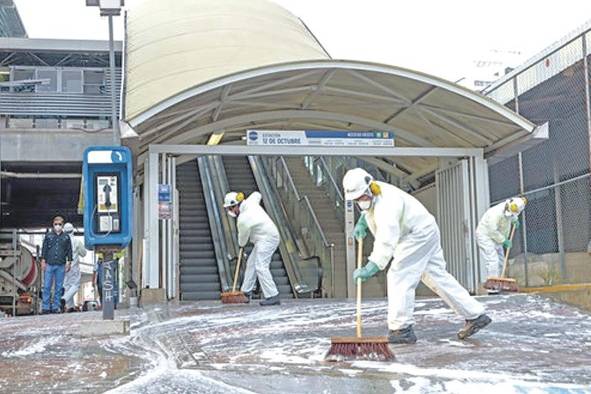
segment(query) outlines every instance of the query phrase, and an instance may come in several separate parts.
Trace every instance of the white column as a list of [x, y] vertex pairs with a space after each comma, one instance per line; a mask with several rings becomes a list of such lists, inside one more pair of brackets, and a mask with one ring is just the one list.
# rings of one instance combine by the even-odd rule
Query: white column
[[150, 152], [148, 156], [148, 165], [149, 169], [147, 189], [148, 213], [144, 221], [148, 224], [147, 251], [146, 260], [148, 264], [148, 272], [146, 284], [151, 288], [160, 288], [160, 283], [159, 276], [160, 272], [159, 261], [159, 236], [158, 203], [159, 158], [157, 153]]

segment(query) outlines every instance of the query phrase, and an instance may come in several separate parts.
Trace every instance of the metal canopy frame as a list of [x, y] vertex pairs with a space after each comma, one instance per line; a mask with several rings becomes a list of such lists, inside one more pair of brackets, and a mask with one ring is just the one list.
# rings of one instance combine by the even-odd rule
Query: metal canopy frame
[[470, 209], [482, 209], [487, 207], [488, 192], [486, 170], [486, 162], [484, 158], [484, 149], [476, 148], [408, 147], [327, 147], [285, 146], [212, 145], [173, 145], [155, 144], [149, 146], [144, 171], [144, 204], [145, 219], [143, 231], [143, 236], [147, 241], [144, 266], [140, 268], [144, 271], [144, 283], [151, 288], [159, 288], [161, 275], [160, 268], [160, 229], [158, 213], [158, 190], [159, 178], [163, 171], [163, 166], [169, 167], [169, 158], [175, 159], [177, 164], [190, 158], [207, 155], [238, 156], [258, 155], [265, 156], [350, 156], [374, 158], [385, 157], [412, 157], [455, 158], [467, 158], [474, 173], [474, 181], [478, 186], [470, 197]]
[[[236, 73], [192, 87], [172, 97], [167, 98], [140, 114], [127, 120], [140, 137], [136, 150], [141, 168], [150, 147], [156, 144], [204, 144], [212, 134], [224, 134], [224, 143], [239, 143], [246, 129], [337, 130], [370, 130], [395, 132], [398, 147], [434, 147], [483, 148], [486, 156], [492, 156], [507, 146], [522, 145], [525, 141], [534, 140], [536, 126], [507, 108], [486, 97], [445, 80], [421, 73], [392, 66], [364, 62], [333, 60], [315, 60], [272, 65]], [[432, 171], [438, 162], [432, 158], [442, 155], [416, 155], [392, 151], [387, 161], [381, 159], [380, 167], [395, 174], [404, 168], [411, 182]]]

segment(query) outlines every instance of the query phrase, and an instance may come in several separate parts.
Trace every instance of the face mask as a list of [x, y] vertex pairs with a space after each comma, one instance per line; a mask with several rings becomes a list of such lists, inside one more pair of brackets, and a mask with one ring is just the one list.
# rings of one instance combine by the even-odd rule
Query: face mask
[[229, 216], [235, 218], [237, 217], [236, 213], [232, 210], [228, 210], [227, 212]]
[[373, 201], [374, 200], [364, 200], [362, 201], [358, 201], [357, 203], [360, 209], [364, 211], [365, 211], [371, 208]]

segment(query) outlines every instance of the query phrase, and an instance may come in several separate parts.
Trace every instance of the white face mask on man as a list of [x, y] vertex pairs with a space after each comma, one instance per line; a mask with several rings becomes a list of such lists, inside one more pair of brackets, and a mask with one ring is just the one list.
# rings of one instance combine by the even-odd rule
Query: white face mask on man
[[237, 217], [236, 213], [232, 210], [228, 210], [227, 212], [229, 216], [235, 218]]
[[369, 210], [371, 208], [373, 201], [373, 199], [370, 199], [366, 200], [356, 201], [360, 209], [363, 211]]

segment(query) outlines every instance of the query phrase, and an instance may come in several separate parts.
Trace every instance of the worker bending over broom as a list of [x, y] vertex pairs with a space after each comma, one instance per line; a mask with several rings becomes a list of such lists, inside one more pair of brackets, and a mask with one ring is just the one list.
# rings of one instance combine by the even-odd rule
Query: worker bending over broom
[[229, 215], [237, 219], [238, 239], [239, 245], [242, 249], [250, 239], [254, 246], [248, 258], [241, 291], [250, 299], [258, 277], [265, 299], [260, 302], [261, 306], [280, 305], [279, 293], [270, 270], [271, 259], [280, 244], [280, 236], [276, 226], [260, 204], [262, 198], [260, 192], [253, 192], [248, 198], [244, 199], [244, 193], [231, 192], [226, 194], [224, 202], [224, 207]]
[[527, 203], [527, 199], [523, 197], [514, 197], [492, 207], [486, 211], [479, 223], [476, 230], [477, 245], [479, 246], [481, 259], [483, 261], [487, 271], [487, 278], [495, 277], [499, 277], [500, 268], [503, 262], [503, 247], [510, 249], [512, 246], [512, 240], [510, 236], [510, 231], [512, 223], [517, 229], [519, 226], [519, 221], [518, 216], [524, 209]]
[[375, 239], [373, 250], [365, 266], [354, 271], [353, 278], [365, 281], [391, 264], [387, 274], [389, 342], [393, 344], [414, 344], [417, 339], [413, 330], [414, 319], [415, 289], [421, 280], [436, 293], [458, 314], [464, 317], [466, 321], [465, 325], [457, 334], [461, 340], [469, 337], [490, 323], [491, 319], [484, 313], [484, 306], [475, 300], [447, 271], [440, 239], [440, 232], [434, 218], [418, 200], [394, 186], [386, 183], [375, 181], [371, 175], [361, 168], [348, 170], [344, 177], [343, 184], [346, 200], [355, 200], [363, 212], [355, 226], [354, 235], [358, 240], [366, 237], [368, 227]]

